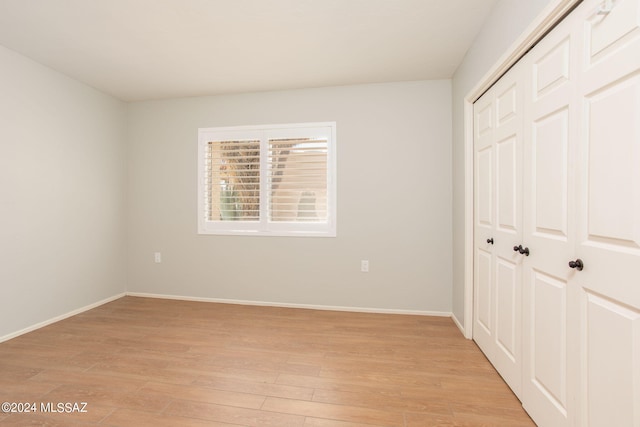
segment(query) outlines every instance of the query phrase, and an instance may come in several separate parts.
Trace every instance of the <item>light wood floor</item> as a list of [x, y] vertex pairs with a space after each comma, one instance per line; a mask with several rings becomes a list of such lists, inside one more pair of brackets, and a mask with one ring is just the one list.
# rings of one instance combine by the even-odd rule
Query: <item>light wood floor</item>
[[[521, 405], [472, 341], [465, 340], [449, 318], [352, 313], [205, 303], [126, 297], [87, 312], [0, 344], [0, 402], [36, 402], [38, 413], [0, 414], [1, 426], [45, 425], [50, 426], [94, 425], [109, 426], [271, 426], [275, 427], [470, 426], [534, 426]], [[41, 413], [41, 403], [87, 402], [86, 413]]]

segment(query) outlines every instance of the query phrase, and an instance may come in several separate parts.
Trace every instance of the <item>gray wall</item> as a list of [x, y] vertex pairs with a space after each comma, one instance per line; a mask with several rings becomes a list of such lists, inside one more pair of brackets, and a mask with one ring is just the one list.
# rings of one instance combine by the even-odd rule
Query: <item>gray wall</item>
[[453, 280], [452, 307], [454, 316], [464, 325], [468, 319], [464, 319], [464, 210], [464, 183], [465, 179], [464, 160], [464, 127], [463, 102], [465, 97], [513, 43], [552, 0], [501, 0], [494, 7], [473, 44], [455, 73], [452, 81], [453, 131], [453, 246]]
[[21, 330], [124, 292], [125, 288], [125, 226], [124, 222], [125, 182], [124, 146], [125, 106], [120, 102], [0, 46], [0, 339]]
[[[434, 312], [451, 312], [451, 89], [450, 80], [354, 86], [141, 102], [130, 104], [128, 132], [128, 193], [129, 291], [133, 292], [273, 303]], [[336, 238], [229, 236], [198, 235], [196, 228], [196, 168], [197, 128], [202, 127], [307, 122], [337, 121], [338, 158], [338, 234]], [[360, 273], [360, 259], [370, 260], [370, 273]], [[152, 254], [162, 252], [163, 262], [155, 265]]]

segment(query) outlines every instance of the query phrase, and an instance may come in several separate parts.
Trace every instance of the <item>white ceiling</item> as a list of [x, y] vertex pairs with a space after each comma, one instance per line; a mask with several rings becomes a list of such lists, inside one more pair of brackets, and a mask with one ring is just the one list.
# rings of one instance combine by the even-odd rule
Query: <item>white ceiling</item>
[[450, 78], [459, 64], [496, 0], [0, 0], [0, 44], [100, 90], [125, 101], [382, 82]]

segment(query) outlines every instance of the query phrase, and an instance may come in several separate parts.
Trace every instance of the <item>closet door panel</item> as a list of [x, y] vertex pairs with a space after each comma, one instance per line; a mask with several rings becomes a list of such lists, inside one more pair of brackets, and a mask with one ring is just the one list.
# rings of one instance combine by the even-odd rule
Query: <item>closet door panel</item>
[[478, 248], [476, 251], [476, 285], [475, 306], [476, 320], [475, 324], [476, 332], [475, 337], [478, 344], [484, 347], [488, 346], [491, 341], [491, 337], [493, 328], [492, 313], [492, 301], [493, 291], [492, 280], [493, 276], [492, 269], [492, 257], [491, 253], [485, 250]]
[[499, 88], [500, 92], [496, 97], [497, 129], [502, 129], [511, 122], [513, 122], [515, 126], [518, 126], [517, 121], [517, 115], [520, 109], [518, 104], [518, 90], [515, 82], [504, 88]]
[[520, 331], [522, 327], [522, 269], [523, 255], [513, 251], [513, 247], [522, 243], [522, 134], [523, 98], [522, 65], [516, 64], [494, 87], [495, 94], [496, 124], [494, 135], [495, 181], [495, 223], [494, 234], [495, 238], [494, 253], [495, 293], [495, 352], [492, 362], [516, 395], [520, 397], [522, 372], [522, 337]]
[[478, 227], [487, 229], [486, 231], [490, 233], [493, 226], [493, 207], [494, 203], [493, 192], [493, 163], [493, 146], [488, 146], [479, 150], [476, 155], [476, 171], [477, 199], [476, 203], [477, 209], [477, 219], [476, 224]]
[[495, 113], [494, 94], [489, 90], [474, 106], [474, 193], [475, 197], [474, 204], [474, 325], [473, 331], [474, 339], [490, 360], [494, 351], [495, 304], [494, 263], [493, 246], [486, 241], [494, 237], [495, 197], [494, 147]]
[[502, 232], [512, 235], [514, 239], [518, 230], [521, 220], [518, 216], [521, 210], [518, 204], [519, 200], [520, 190], [517, 185], [520, 180], [517, 175], [522, 172], [518, 170], [519, 164], [518, 157], [519, 153], [517, 135], [515, 134], [497, 143], [496, 148], [497, 178], [497, 211], [496, 226]]
[[523, 238], [531, 252], [524, 265], [523, 278], [524, 297], [523, 302], [523, 406], [538, 425], [559, 427], [575, 425], [576, 408], [574, 383], [578, 373], [574, 361], [578, 339], [567, 332], [578, 326], [579, 314], [575, 300], [577, 292], [568, 285], [571, 272], [566, 263], [574, 253], [576, 223], [575, 194], [575, 170], [572, 158], [576, 154], [578, 105], [575, 94], [578, 65], [577, 58], [578, 40], [570, 22], [564, 20], [527, 54], [527, 91], [525, 120]]
[[498, 111], [499, 126], [496, 133], [502, 137], [496, 144], [496, 230], [495, 234], [500, 243], [496, 250], [495, 270], [496, 274], [496, 354], [494, 363], [505, 380], [518, 396], [520, 392], [522, 371], [521, 340], [521, 270], [522, 256], [511, 249], [521, 241], [522, 187], [521, 154], [521, 120], [515, 121], [519, 106], [517, 102], [519, 94], [515, 83], [505, 88], [498, 100], [498, 106], [504, 108]]
[[563, 417], [567, 417], [567, 398], [568, 394], [567, 373], [567, 301], [567, 282], [537, 271], [531, 271], [533, 284], [529, 298], [533, 311], [534, 324], [530, 325], [533, 331], [534, 348], [546, 350], [534, 352], [531, 362], [531, 381], [537, 392], [545, 397]]
[[[476, 141], [480, 141], [485, 137], [490, 137], [490, 134], [493, 130], [493, 100], [490, 94], [482, 97], [482, 99], [477, 101], [475, 105], [475, 121], [474, 130]], [[479, 142], [479, 146], [485, 145]]]
[[517, 396], [520, 392], [522, 371], [521, 326], [521, 271], [522, 255], [513, 252], [513, 246], [521, 243], [522, 213], [522, 139], [522, 98], [521, 67], [515, 66], [493, 87], [484, 94], [474, 105], [475, 207], [475, 238], [474, 339]]
[[636, 0], [617, 0], [612, 3], [612, 7], [609, 11], [603, 2], [590, 2], [591, 8], [587, 21], [587, 31], [584, 38], [587, 55], [587, 63], [592, 65], [602, 61], [608, 61], [610, 56], [614, 56], [619, 49], [624, 49], [640, 37], [640, 3]]
[[568, 189], [569, 169], [568, 153], [569, 143], [569, 107], [565, 105], [560, 109], [538, 119], [532, 125], [531, 153], [535, 156], [529, 160], [533, 162], [531, 175], [532, 195], [531, 223], [533, 235], [543, 238], [566, 242], [568, 238], [568, 217], [569, 197]]
[[582, 77], [578, 90], [582, 113], [580, 136], [582, 151], [579, 158], [579, 204], [581, 211], [575, 257], [583, 261], [583, 271], [573, 270], [572, 285], [580, 289], [580, 348], [582, 425], [640, 426], [640, 310], [640, 47], [640, 0], [616, 0], [611, 10], [598, 13], [596, 3], [582, 18], [580, 24], [585, 42]]
[[[600, 426], [605, 425], [634, 427], [640, 425], [639, 391], [640, 387], [640, 317], [640, 310], [633, 308], [604, 296], [587, 291], [585, 297], [585, 309], [583, 322], [589, 326], [584, 329], [584, 346], [586, 363], [583, 367], [586, 383], [583, 392], [585, 426]], [[636, 284], [627, 283], [630, 287]]]
[[569, 37], [564, 37], [558, 42], [555, 41], [551, 46], [546, 48], [543, 55], [537, 58], [533, 66], [532, 82], [533, 100], [537, 101], [542, 99], [551, 92], [569, 81], [570, 59], [570, 41]]
[[[520, 309], [518, 300], [520, 283], [519, 282], [518, 272], [519, 268], [516, 264], [509, 260], [498, 258], [496, 264], [496, 298], [497, 302], [496, 307], [496, 340], [499, 351], [511, 362], [508, 366], [521, 366], [516, 363], [516, 359], [520, 357], [520, 350], [517, 346], [520, 341], [515, 337], [521, 333], [515, 328], [519, 323]], [[503, 376], [517, 377], [521, 374], [518, 372], [502, 372]]]
[[608, 85], [585, 97], [586, 123], [585, 133], [588, 150], [585, 167], [586, 171], [586, 207], [587, 221], [586, 238], [591, 245], [629, 253], [640, 250], [640, 232], [637, 220], [640, 214], [640, 74]]

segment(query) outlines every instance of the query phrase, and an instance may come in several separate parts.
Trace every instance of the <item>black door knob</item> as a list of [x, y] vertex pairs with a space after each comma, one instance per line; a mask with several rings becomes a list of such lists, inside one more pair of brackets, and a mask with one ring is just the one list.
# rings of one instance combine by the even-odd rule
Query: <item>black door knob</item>
[[487, 238], [487, 243], [490, 244], [494, 244], [494, 242], [493, 238], [489, 238], [488, 240]]
[[583, 261], [580, 259], [576, 259], [575, 261], [571, 261], [568, 263], [570, 268], [573, 268], [579, 270], [577, 271], [582, 271], [584, 267]]
[[513, 249], [515, 252], [519, 252], [520, 254], [524, 254], [525, 256], [529, 256], [530, 252], [528, 247], [523, 248], [522, 245], [517, 245], [519, 246], [514, 246]]

